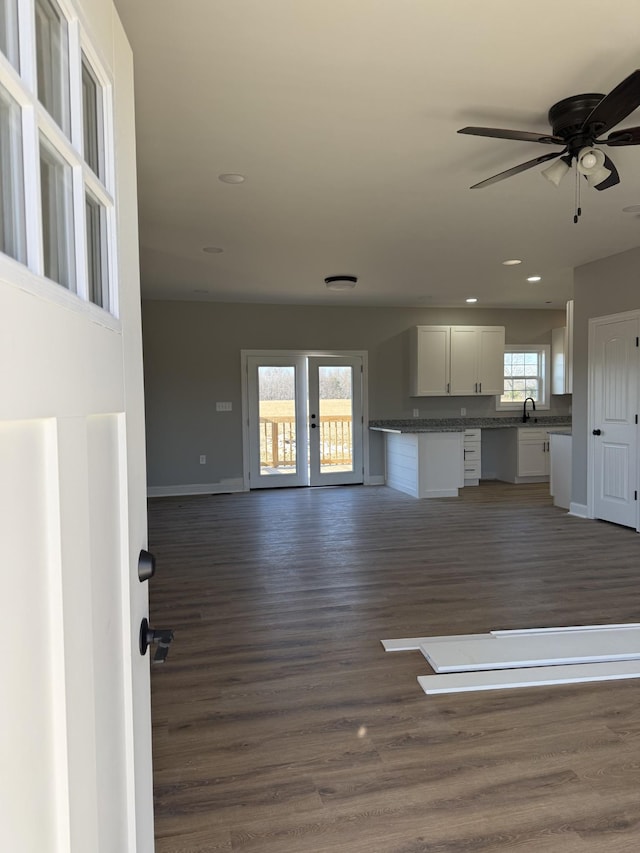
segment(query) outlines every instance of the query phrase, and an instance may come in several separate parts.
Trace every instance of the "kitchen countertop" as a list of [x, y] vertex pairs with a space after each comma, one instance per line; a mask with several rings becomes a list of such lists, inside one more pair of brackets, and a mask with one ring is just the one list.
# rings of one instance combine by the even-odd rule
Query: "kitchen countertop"
[[527, 428], [547, 428], [550, 432], [556, 430], [562, 434], [566, 434], [566, 430], [571, 428], [571, 418], [566, 416], [542, 416], [531, 417], [525, 424], [520, 417], [472, 418], [456, 418], [442, 419], [428, 418], [373, 420], [369, 422], [369, 430], [404, 434], [436, 432], [460, 432], [466, 429]]

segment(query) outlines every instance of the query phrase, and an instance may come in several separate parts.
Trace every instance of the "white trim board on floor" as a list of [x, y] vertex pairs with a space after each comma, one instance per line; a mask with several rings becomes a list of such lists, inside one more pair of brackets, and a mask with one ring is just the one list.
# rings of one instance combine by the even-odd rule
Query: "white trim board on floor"
[[640, 678], [640, 661], [613, 661], [604, 663], [563, 665], [509, 670], [464, 672], [438, 675], [418, 676], [418, 682], [426, 694], [431, 695], [487, 690], [556, 685]]
[[[640, 623], [621, 623], [619, 624], [613, 624], [581, 626], [553, 627], [521, 629], [508, 629], [492, 630], [490, 634], [497, 637], [504, 636], [509, 636], [550, 633], [578, 632], [589, 631], [598, 631], [616, 629], [635, 629], [640, 628]], [[471, 635], [463, 635], [467, 637]]]
[[416, 651], [420, 650], [421, 646], [426, 643], [447, 642], [468, 639], [474, 639], [480, 637], [490, 637], [490, 634], [482, 635], [472, 634], [466, 635], [458, 635], [427, 637], [400, 638], [398, 639], [386, 639], [381, 641], [385, 651], [391, 652], [400, 651]]
[[596, 631], [568, 632], [506, 636], [478, 635], [474, 638], [443, 642], [431, 642], [421, 645], [420, 650], [437, 673], [446, 673], [476, 670], [489, 670], [552, 665], [593, 663], [607, 661], [640, 659], [640, 629], [604, 629]]

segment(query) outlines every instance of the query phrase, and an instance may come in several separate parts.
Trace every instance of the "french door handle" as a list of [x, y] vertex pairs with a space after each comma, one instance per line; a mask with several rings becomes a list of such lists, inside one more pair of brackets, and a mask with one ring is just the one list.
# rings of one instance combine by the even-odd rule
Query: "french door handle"
[[312, 423], [311, 425], [311, 429], [315, 429], [317, 428], [317, 424], [316, 423]]

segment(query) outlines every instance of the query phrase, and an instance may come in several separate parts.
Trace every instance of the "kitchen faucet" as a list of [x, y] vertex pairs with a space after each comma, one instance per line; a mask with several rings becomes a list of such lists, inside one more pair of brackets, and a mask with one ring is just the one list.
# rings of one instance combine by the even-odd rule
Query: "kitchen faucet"
[[531, 400], [533, 412], [536, 410], [535, 401], [532, 397], [527, 397], [524, 401], [523, 408], [522, 423], [526, 423], [530, 416], [529, 412], [527, 412], [526, 405], [528, 400]]

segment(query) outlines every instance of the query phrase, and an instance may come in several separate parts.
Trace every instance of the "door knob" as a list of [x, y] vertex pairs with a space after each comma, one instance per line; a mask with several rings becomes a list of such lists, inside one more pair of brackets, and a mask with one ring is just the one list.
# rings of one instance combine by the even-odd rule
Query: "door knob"
[[170, 645], [174, 637], [173, 629], [155, 629], [150, 627], [147, 619], [143, 618], [140, 626], [139, 645], [141, 655], [145, 655], [148, 647], [153, 644], [157, 644], [158, 647], [152, 662], [156, 664], [164, 663], [167, 657]]
[[601, 435], [601, 429], [593, 429], [592, 434], [596, 436], [597, 436]]

